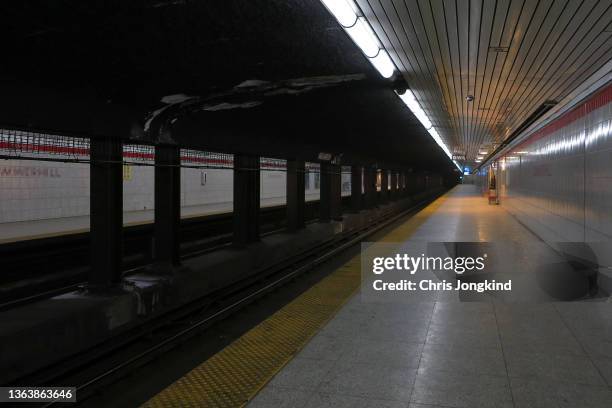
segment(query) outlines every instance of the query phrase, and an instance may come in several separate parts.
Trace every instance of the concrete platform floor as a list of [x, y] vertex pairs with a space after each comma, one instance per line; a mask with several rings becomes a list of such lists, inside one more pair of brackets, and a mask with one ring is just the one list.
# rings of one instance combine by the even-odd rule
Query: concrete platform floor
[[[248, 406], [252, 408], [265, 407], [399, 407], [422, 408], [449, 407], [612, 407], [612, 302], [535, 303], [465, 302], [446, 300], [407, 304], [365, 301], [357, 293], [340, 311], [259, 393]], [[430, 241], [512, 241], [528, 246], [540, 241], [500, 206], [489, 206], [472, 185], [461, 185], [450, 192], [440, 207], [413, 231], [410, 238]]]

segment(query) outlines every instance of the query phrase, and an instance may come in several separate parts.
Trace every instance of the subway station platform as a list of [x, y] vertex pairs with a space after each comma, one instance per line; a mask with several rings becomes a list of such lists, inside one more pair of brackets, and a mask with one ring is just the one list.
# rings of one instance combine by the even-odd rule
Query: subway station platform
[[322, 407], [389, 408], [612, 408], [612, 24], [612, 0], [505, 1], [283, 0], [217, 1], [155, 0], [98, 5], [71, 0], [59, 2], [4, 2], [4, 37], [0, 108], [0, 403], [87, 407], [318, 408]]
[[[441, 301], [404, 304], [364, 301], [360, 295], [360, 257], [355, 257], [250, 331], [149, 400], [145, 407], [182, 406], [314, 407], [400, 407], [421, 408], [446, 407], [609, 407], [612, 400], [612, 304], [606, 301], [557, 303], [462, 302], [447, 298]], [[415, 238], [433, 241], [516, 241], [529, 246], [540, 240], [501, 206], [490, 206], [474, 185], [459, 185], [384, 236], [383, 242], [400, 242]]]

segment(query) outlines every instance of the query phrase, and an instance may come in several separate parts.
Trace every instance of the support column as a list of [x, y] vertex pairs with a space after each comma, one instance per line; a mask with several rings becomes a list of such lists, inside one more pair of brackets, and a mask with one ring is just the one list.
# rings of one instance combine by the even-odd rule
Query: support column
[[180, 241], [179, 237], [180, 221], [180, 148], [172, 145], [164, 145], [155, 147], [155, 214], [154, 237], [154, 264], [157, 271], [163, 273], [171, 273], [174, 266], [180, 265]]
[[396, 200], [398, 193], [397, 195], [398, 185], [397, 187], [398, 181], [398, 173], [394, 170], [390, 172], [392, 173], [390, 178], [391, 182], [390, 188], [391, 187], [389, 195], [391, 200]]
[[331, 166], [331, 219], [338, 221], [342, 220], [342, 169], [341, 165], [337, 164], [332, 164]]
[[237, 246], [244, 246], [248, 244], [259, 240], [260, 184], [260, 156], [234, 155], [234, 172], [233, 223], [233, 243]]
[[319, 217], [321, 222], [327, 222], [331, 221], [332, 213], [332, 179], [331, 175], [332, 169], [331, 170], [332, 165], [327, 162], [323, 162], [320, 166], [320, 194]]
[[122, 279], [122, 263], [123, 241], [122, 237], [123, 219], [123, 158], [122, 143], [120, 138], [91, 138], [90, 155], [90, 217], [91, 267], [88, 279], [88, 290], [93, 291], [103, 291], [119, 285]]
[[324, 222], [328, 222], [332, 220], [340, 220], [342, 211], [341, 206], [341, 166], [327, 162], [321, 163], [320, 184], [320, 221]]
[[287, 199], [287, 229], [290, 231], [296, 231], [304, 227], [305, 191], [305, 162], [302, 160], [287, 160], [287, 167], [286, 195]]
[[388, 179], [389, 171], [385, 169], [381, 169], [381, 186], [380, 203], [384, 203], [388, 202], [389, 195], [388, 184]]
[[352, 165], [351, 168], [351, 208], [352, 212], [358, 213], [363, 207], [362, 184], [362, 173], [363, 167]]
[[414, 173], [407, 173], [406, 176], [406, 191], [408, 195], [413, 195], [418, 192], [417, 185], [417, 181], [416, 177]]
[[370, 209], [376, 207], [376, 169], [371, 166], [364, 166], [364, 186], [365, 200], [366, 208]]

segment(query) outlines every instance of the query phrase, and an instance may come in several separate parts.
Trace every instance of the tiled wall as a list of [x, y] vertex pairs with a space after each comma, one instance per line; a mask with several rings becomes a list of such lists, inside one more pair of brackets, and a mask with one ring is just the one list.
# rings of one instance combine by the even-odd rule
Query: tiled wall
[[[85, 163], [66, 163], [24, 160], [1, 160], [0, 165], [0, 223], [84, 216], [89, 216], [89, 165]], [[184, 215], [204, 214], [208, 212], [232, 211], [233, 180], [233, 169], [209, 169], [181, 168], [181, 203]], [[125, 213], [142, 211], [149, 212], [154, 208], [154, 168], [150, 166], [134, 165], [124, 165], [124, 209]], [[282, 170], [261, 170], [261, 190], [262, 206], [282, 204], [286, 202], [286, 172]], [[315, 169], [304, 177], [310, 178], [307, 183], [306, 200], [319, 200], [318, 174]], [[342, 172], [342, 195], [350, 195], [350, 173]], [[152, 213], [147, 215], [142, 219], [152, 219]], [[43, 158], [52, 156], [39, 155]]]
[[89, 213], [89, 167], [84, 164], [73, 164], [23, 160], [0, 160], [0, 222], [7, 222], [38, 219], [67, 217], [77, 215], [84, 215]]

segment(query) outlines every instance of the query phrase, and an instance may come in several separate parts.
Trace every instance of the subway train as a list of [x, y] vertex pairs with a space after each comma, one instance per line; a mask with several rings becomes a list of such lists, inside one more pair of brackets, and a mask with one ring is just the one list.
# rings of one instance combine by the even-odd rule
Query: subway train
[[[24, 141], [0, 132], [0, 157], [8, 158], [0, 162], [0, 242], [5, 242], [86, 230], [89, 226], [89, 180], [88, 147], [77, 147], [73, 141], [68, 148], [51, 136], [37, 140], [35, 150]], [[233, 179], [233, 156], [229, 155], [181, 150], [181, 217], [192, 217], [232, 211]], [[146, 146], [124, 146], [123, 186], [124, 190], [124, 224], [129, 225], [152, 222], [154, 213], [154, 185], [153, 148]], [[261, 158], [261, 207], [286, 204], [286, 162], [282, 160]], [[319, 200], [319, 164], [307, 162], [305, 177], [306, 201]], [[350, 195], [350, 167], [342, 167], [342, 195]], [[28, 155], [39, 160], [16, 159], [20, 154]]]

